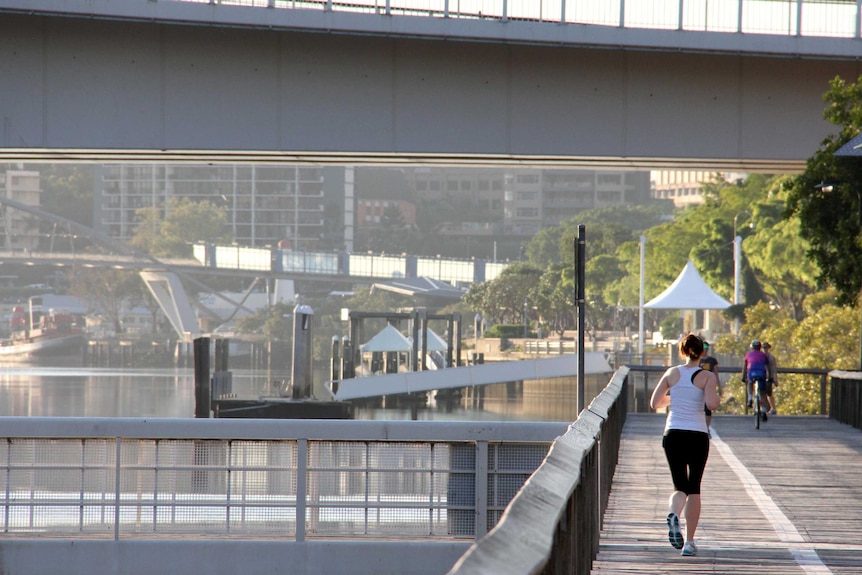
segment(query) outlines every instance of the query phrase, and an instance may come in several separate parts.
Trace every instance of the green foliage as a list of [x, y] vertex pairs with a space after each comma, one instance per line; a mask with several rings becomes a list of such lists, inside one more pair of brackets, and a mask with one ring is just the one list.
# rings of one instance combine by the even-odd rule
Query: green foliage
[[69, 283], [68, 293], [77, 296], [87, 302], [91, 313], [103, 314], [111, 320], [115, 333], [122, 333], [121, 315], [124, 302], [129, 301], [135, 304], [142, 302], [144, 297], [143, 293], [144, 287], [139, 275], [135, 272], [108, 268], [83, 268], [75, 267], [68, 277]]
[[808, 159], [805, 171], [784, 184], [788, 192], [787, 215], [798, 215], [801, 222], [800, 234], [811, 244], [808, 253], [819, 268], [818, 279], [824, 284], [834, 286], [837, 290], [839, 304], [856, 304], [862, 283], [862, 188], [862, 162], [859, 157], [834, 156], [835, 152], [845, 143], [858, 134], [862, 128], [862, 76], [854, 83], [848, 83], [839, 76], [830, 82], [830, 90], [823, 96], [827, 106], [824, 112], [824, 118], [841, 129], [838, 134], [827, 136], [813, 156]]
[[186, 198], [174, 198], [170, 199], [163, 212], [157, 208], [140, 208], [136, 213], [138, 224], [130, 244], [156, 257], [188, 257], [192, 255], [192, 244], [199, 242], [230, 243], [230, 235], [226, 232], [227, 214], [224, 207], [216, 206], [208, 201], [196, 202]]
[[543, 270], [529, 263], [518, 262], [510, 265], [494, 280], [471, 286], [464, 298], [466, 303], [472, 308], [480, 311], [489, 324], [502, 323], [523, 323], [525, 316], [534, 318], [541, 298], [535, 289], [541, 285]]
[[420, 233], [416, 227], [406, 222], [403, 214], [398, 205], [394, 203], [386, 207], [380, 221], [380, 226], [373, 230], [369, 242], [369, 249], [379, 253], [417, 253], [422, 243]]
[[[524, 338], [524, 325], [510, 324], [496, 324], [485, 331], [485, 337], [492, 338]], [[528, 337], [532, 337], [535, 334], [531, 334], [528, 330]]]

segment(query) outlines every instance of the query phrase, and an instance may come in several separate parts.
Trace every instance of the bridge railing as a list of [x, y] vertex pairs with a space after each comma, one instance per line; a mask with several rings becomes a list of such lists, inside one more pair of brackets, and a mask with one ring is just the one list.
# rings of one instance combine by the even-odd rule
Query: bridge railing
[[425, 256], [282, 249], [216, 245], [200, 243], [193, 246], [194, 258], [205, 267], [224, 270], [264, 271], [279, 274], [328, 277], [341, 276], [387, 279], [427, 277], [455, 285], [493, 280], [505, 269], [509, 262], [431, 257]]
[[829, 414], [831, 418], [862, 430], [862, 372], [849, 372], [836, 370], [829, 373], [831, 388], [829, 400]]
[[566, 433], [555, 440], [546, 458], [510, 503], [499, 522], [490, 533], [472, 546], [454, 566], [448, 575], [477, 575], [491, 573], [502, 575], [589, 573], [598, 550], [603, 513], [607, 505], [627, 411], [627, 367], [622, 367], [616, 372], [608, 385], [579, 416]]
[[860, 2], [851, 0], [596, 0], [589, 1], [577, 0], [162, 0], [259, 7], [303, 9], [388, 15], [401, 15], [467, 19], [529, 21], [595, 25], [629, 28], [748, 33], [799, 36], [860, 38]]
[[[652, 412], [649, 406], [650, 396], [655, 385], [663, 373], [668, 369], [668, 365], [629, 365], [631, 385], [630, 390], [630, 398], [632, 411], [640, 413]], [[834, 390], [834, 384], [830, 385], [829, 377], [830, 370], [823, 368], [810, 368], [778, 367], [778, 374], [796, 374], [812, 376], [819, 380], [819, 415], [825, 415], [830, 413], [829, 408], [830, 388]], [[731, 377], [737, 377], [741, 375], [742, 368], [738, 366], [719, 366], [719, 374], [731, 374]]]
[[321, 538], [450, 541], [454, 538], [480, 538], [496, 523], [513, 496], [543, 460], [553, 439], [565, 431], [565, 423], [281, 420], [78, 418], [0, 417], [0, 516], [0, 532], [7, 536], [48, 538], [67, 537], [116, 540], [165, 537], [278, 538], [300, 542]]

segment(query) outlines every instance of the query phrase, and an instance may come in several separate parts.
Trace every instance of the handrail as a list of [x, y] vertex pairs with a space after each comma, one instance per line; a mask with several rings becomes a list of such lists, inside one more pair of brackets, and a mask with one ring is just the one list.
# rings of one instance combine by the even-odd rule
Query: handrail
[[608, 385], [579, 416], [566, 433], [555, 440], [546, 458], [514, 498], [493, 530], [469, 549], [454, 566], [448, 575], [476, 575], [492, 573], [502, 575], [588, 573], [597, 552], [603, 514], [607, 504], [627, 411], [627, 376], [630, 368], [622, 367], [616, 371]]
[[[422, 2], [415, 0], [387, 0], [384, 4], [377, 0], [209, 0], [209, 4], [254, 7], [298, 9], [389, 16], [399, 15], [449, 19], [538, 22], [665, 30], [777, 34], [789, 36], [860, 37], [860, 4], [837, 0], [774, 0], [768, 3], [756, 0], [739, 0], [725, 3], [716, 8], [698, 1], [681, 0], [665, 10], [655, 10], [653, 6], [633, 0], [620, 0], [618, 7], [600, 0], [591, 2], [512, 0], [496, 0], [480, 2], [445, 0]], [[202, 0], [169, 0], [200, 3]]]
[[[646, 401], [653, 390], [649, 380], [649, 373], [664, 373], [670, 366], [664, 365], [627, 365], [632, 372], [640, 372], [644, 375], [640, 387], [633, 382], [632, 387], [636, 397], [633, 411], [640, 412], [649, 411]], [[828, 412], [827, 407], [829, 383], [828, 378], [831, 370], [823, 368], [779, 367], [777, 370], [779, 374], [790, 374], [817, 375], [820, 379], [820, 414], [825, 416]], [[720, 365], [718, 369], [719, 373], [741, 374], [742, 366], [726, 366]]]

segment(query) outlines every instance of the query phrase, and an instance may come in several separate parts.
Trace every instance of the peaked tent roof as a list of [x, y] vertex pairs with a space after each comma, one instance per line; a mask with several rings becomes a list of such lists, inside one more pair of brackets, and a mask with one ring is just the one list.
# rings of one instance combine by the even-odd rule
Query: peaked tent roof
[[683, 270], [672, 284], [657, 297], [644, 304], [644, 308], [655, 309], [725, 309], [731, 306], [729, 302], [714, 292], [702, 279], [691, 260], [689, 260]]
[[[443, 340], [441, 336], [432, 331], [430, 328], [426, 328], [427, 347], [427, 351], [445, 351], [449, 348], [447, 342]], [[412, 335], [406, 339], [412, 344]], [[421, 344], [421, 337], [420, 339], [420, 346]]]
[[391, 352], [412, 351], [412, 346], [405, 336], [400, 333], [394, 326], [388, 323], [385, 328], [379, 332], [366, 343], [359, 348], [363, 352]]

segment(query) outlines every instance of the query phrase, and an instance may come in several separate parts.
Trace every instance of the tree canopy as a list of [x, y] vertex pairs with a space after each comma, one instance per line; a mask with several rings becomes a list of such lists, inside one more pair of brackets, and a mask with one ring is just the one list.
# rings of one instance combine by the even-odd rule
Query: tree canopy
[[836, 287], [840, 304], [856, 304], [862, 284], [862, 185], [862, 158], [834, 155], [839, 148], [858, 134], [862, 128], [862, 76], [853, 84], [837, 76], [830, 83], [830, 90], [823, 96], [827, 105], [824, 111], [824, 118], [841, 129], [838, 133], [827, 136], [813, 156], [808, 159], [804, 172], [786, 182], [788, 215], [796, 215], [801, 223], [800, 233], [810, 244], [807, 252], [819, 269], [818, 279], [822, 284]]
[[164, 209], [148, 207], [137, 210], [138, 225], [132, 238], [129, 243], [153, 256], [160, 257], [187, 257], [192, 255], [192, 244], [199, 242], [230, 243], [230, 235], [226, 232], [227, 216], [225, 208], [206, 201], [196, 202], [187, 198], [172, 197]]

